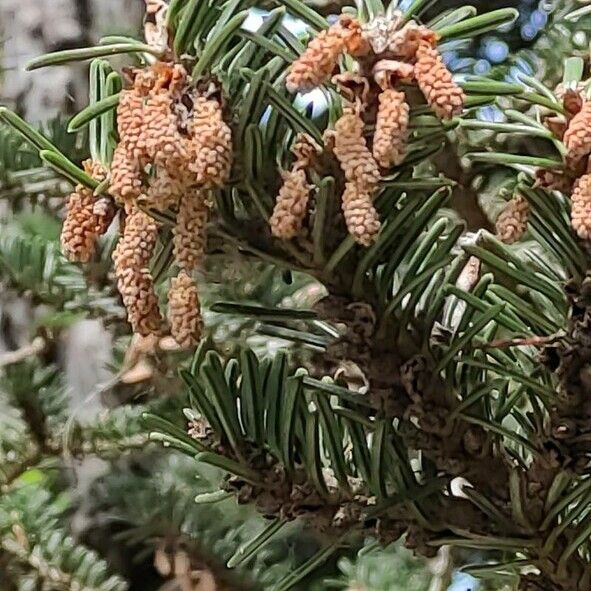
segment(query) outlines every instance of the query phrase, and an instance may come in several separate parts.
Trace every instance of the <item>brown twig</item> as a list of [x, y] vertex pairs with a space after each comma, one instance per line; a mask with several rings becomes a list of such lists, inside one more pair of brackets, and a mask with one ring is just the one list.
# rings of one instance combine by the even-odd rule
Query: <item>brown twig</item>
[[36, 337], [31, 343], [17, 350], [4, 353], [0, 356], [0, 368], [15, 364], [25, 360], [26, 359], [40, 354], [45, 350], [46, 342], [42, 337]]
[[499, 339], [478, 345], [474, 348], [490, 349], [491, 348], [507, 348], [517, 346], [532, 346], [541, 347], [564, 339], [563, 333], [558, 335], [536, 336], [523, 338], [509, 339]]

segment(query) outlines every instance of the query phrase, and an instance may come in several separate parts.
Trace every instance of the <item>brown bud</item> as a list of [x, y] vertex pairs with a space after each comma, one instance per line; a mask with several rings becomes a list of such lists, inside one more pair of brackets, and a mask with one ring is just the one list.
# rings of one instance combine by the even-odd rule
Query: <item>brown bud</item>
[[286, 81], [286, 86], [289, 92], [309, 91], [323, 84], [329, 80], [337, 64], [339, 56], [343, 53], [347, 45], [342, 25], [338, 23], [319, 33], [311, 40], [303, 54], [291, 65]]
[[564, 142], [567, 149], [567, 160], [571, 163], [576, 163], [581, 159], [591, 154], [591, 101], [588, 101], [583, 104], [582, 108], [571, 120], [564, 134]]
[[[74, 192], [67, 198], [67, 212], [62, 229], [60, 241], [64, 255], [72, 262], [88, 262], [94, 257], [98, 237], [105, 233], [112, 221], [116, 212], [114, 206], [110, 200], [106, 198], [97, 199], [94, 195], [92, 190], [82, 185], [77, 185]], [[101, 164], [86, 160], [84, 164], [85, 172], [100, 182], [105, 179], [106, 173]]]
[[529, 205], [526, 199], [521, 195], [515, 195], [507, 204], [497, 219], [496, 224], [496, 236], [503, 242], [507, 244], [511, 244], [519, 240], [526, 233], [529, 214]]
[[229, 178], [232, 161], [232, 135], [230, 129], [223, 119], [221, 106], [217, 100], [200, 97], [195, 101], [193, 118], [188, 129], [191, 136], [189, 159], [186, 165], [187, 169], [194, 177], [194, 182], [202, 186], [219, 187], [224, 185]]

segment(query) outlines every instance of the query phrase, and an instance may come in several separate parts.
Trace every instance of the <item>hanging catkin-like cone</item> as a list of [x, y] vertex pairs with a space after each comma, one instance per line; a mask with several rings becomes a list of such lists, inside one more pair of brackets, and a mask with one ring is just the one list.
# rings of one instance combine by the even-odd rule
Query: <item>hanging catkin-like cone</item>
[[192, 176], [190, 184], [196, 184], [209, 187], [220, 187], [226, 183], [230, 174], [232, 162], [232, 134], [228, 125], [224, 122], [221, 105], [217, 100], [198, 97], [194, 104], [194, 115], [189, 127], [189, 133], [192, 138], [189, 153], [189, 159], [186, 165], [187, 169]]
[[[129, 202], [139, 198], [142, 193], [150, 206], [162, 209], [174, 204], [170, 199], [171, 188], [163, 185], [168, 183], [166, 172], [184, 171], [186, 163], [189, 158], [187, 140], [180, 134], [177, 115], [175, 111], [175, 102], [186, 82], [186, 72], [182, 66], [159, 62], [152, 66], [141, 70], [134, 70], [134, 83], [133, 88], [122, 91], [117, 113], [118, 129], [120, 140], [112, 159], [110, 192], [122, 202]], [[148, 164], [156, 166], [165, 179], [151, 178], [150, 185], [161, 185], [156, 189], [144, 191], [143, 180]], [[183, 175], [174, 174], [175, 179]], [[162, 196], [155, 194], [162, 191]]]
[[283, 183], [278, 195], [272, 216], [269, 221], [272, 234], [276, 237], [283, 239], [292, 239], [301, 231], [307, 212], [308, 203], [312, 187], [307, 181], [306, 170], [313, 165], [322, 150], [321, 146], [310, 136], [304, 133], [299, 133], [294, 140], [291, 150], [295, 157], [295, 161], [291, 170], [281, 172]]
[[511, 244], [519, 240], [526, 233], [530, 210], [529, 204], [525, 198], [521, 195], [517, 194], [508, 202], [496, 221], [496, 236], [503, 242], [507, 244]]
[[173, 230], [174, 252], [175, 262], [179, 268], [189, 273], [200, 267], [204, 259], [207, 236], [206, 232], [209, 215], [209, 205], [205, 191], [194, 191], [185, 195], [180, 203], [176, 224]]
[[169, 91], [163, 89], [157, 92], [152, 91], [146, 100], [144, 108], [144, 118], [142, 132], [142, 138], [146, 153], [150, 161], [157, 165], [171, 170], [182, 166], [187, 160], [188, 156], [185, 141], [179, 132], [177, 117], [173, 111], [173, 99]]
[[307, 181], [305, 171], [301, 168], [297, 168], [290, 171], [282, 171], [283, 184], [279, 192], [273, 213], [269, 221], [272, 233], [275, 237], [283, 239], [290, 239], [295, 237], [301, 230], [307, 211], [307, 207], [310, 195], [311, 187]]
[[379, 169], [376, 162], [368, 148], [363, 134], [364, 124], [359, 114], [350, 109], [345, 109], [343, 116], [336, 122], [335, 130], [328, 135], [334, 142], [334, 154], [338, 159], [347, 181], [355, 184], [359, 187], [371, 192], [376, 186], [380, 177]]
[[585, 174], [578, 179], [575, 185], [571, 198], [571, 221], [573, 229], [581, 239], [586, 240], [591, 239], [591, 174]]
[[415, 76], [418, 85], [429, 105], [438, 117], [442, 119], [449, 119], [461, 113], [464, 107], [465, 97], [463, 90], [454, 82], [451, 73], [444, 63], [437, 49], [428, 40], [420, 40], [416, 53]]
[[338, 160], [343, 171], [346, 181], [345, 189], [342, 200], [342, 206], [348, 230], [358, 243], [367, 246], [374, 241], [380, 227], [378, 216], [372, 204], [372, 196], [380, 177], [378, 166], [367, 146], [363, 133], [364, 124], [359, 114], [348, 107], [336, 123], [335, 130], [327, 136], [334, 143], [333, 151]]
[[120, 140], [114, 152], [111, 167], [111, 175], [109, 191], [114, 197], [123, 202], [137, 198], [141, 191], [141, 171], [147, 160], [144, 143], [142, 137], [142, 130], [144, 122], [143, 96], [134, 88], [122, 91], [117, 111], [117, 123]]
[[[94, 195], [92, 190], [79, 184], [68, 198], [66, 216], [62, 228], [60, 240], [63, 254], [72, 262], [89, 262], [95, 254], [97, 238], [105, 233], [114, 218], [115, 208], [109, 199], [97, 199]], [[106, 174], [104, 168], [101, 164], [86, 160], [84, 164], [85, 172], [100, 182], [105, 179]]]
[[378, 214], [373, 205], [372, 200], [372, 195], [368, 190], [358, 187], [355, 183], [347, 182], [345, 188], [342, 198], [342, 207], [348, 231], [356, 242], [364, 246], [370, 246], [376, 239], [380, 229], [380, 223]]
[[571, 120], [564, 134], [564, 142], [567, 149], [567, 159], [571, 164], [575, 164], [583, 158], [591, 154], [591, 101], [586, 101], [580, 110]]
[[123, 235], [113, 253], [114, 268], [118, 283], [118, 288], [127, 312], [128, 320], [134, 332], [143, 336], [160, 333], [162, 324], [162, 318], [159, 310], [157, 297], [154, 288], [154, 282], [148, 267], [154, 251], [158, 235], [158, 227], [155, 221], [139, 209], [133, 206], [128, 209]]
[[168, 295], [168, 318], [173, 338], [182, 348], [188, 348], [197, 345], [203, 332], [203, 324], [197, 287], [189, 275], [182, 270], [177, 277], [172, 279], [171, 286]]
[[401, 163], [405, 155], [406, 139], [409, 120], [409, 107], [404, 93], [393, 89], [386, 89], [379, 96], [379, 104], [373, 143], [373, 156], [381, 167], [388, 168]]
[[345, 35], [341, 23], [337, 23], [322, 31], [311, 40], [303, 54], [291, 65], [286, 81], [286, 86], [289, 92], [309, 91], [327, 82], [330, 78], [337, 64], [339, 56], [343, 53], [346, 47]]

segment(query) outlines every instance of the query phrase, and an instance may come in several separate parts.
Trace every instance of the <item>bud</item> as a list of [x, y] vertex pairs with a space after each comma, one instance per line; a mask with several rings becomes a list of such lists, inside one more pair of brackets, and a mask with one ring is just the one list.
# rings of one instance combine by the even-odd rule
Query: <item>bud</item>
[[173, 112], [174, 106], [172, 96], [168, 90], [163, 89], [158, 92], [153, 91], [145, 101], [142, 134], [142, 145], [148, 160], [156, 165], [169, 169], [180, 168], [187, 160], [188, 156], [184, 137], [179, 133], [177, 115]]
[[315, 160], [322, 152], [322, 147], [308, 134], [301, 132], [296, 135], [296, 137], [291, 150], [296, 159], [296, 166], [299, 168], [305, 168], [313, 164]]
[[221, 105], [217, 100], [200, 97], [195, 100], [193, 117], [189, 124], [188, 130], [192, 139], [186, 166], [188, 170], [194, 177], [194, 182], [202, 186], [215, 187], [223, 186], [227, 181], [230, 175], [232, 160], [232, 135], [230, 129], [223, 119]]
[[345, 49], [347, 53], [354, 57], [363, 57], [369, 54], [371, 50], [368, 40], [364, 36], [361, 23], [356, 19], [348, 15], [342, 14], [339, 19], [339, 24], [342, 29], [342, 33]]
[[507, 244], [511, 244], [519, 240], [526, 233], [529, 215], [529, 205], [526, 199], [521, 195], [515, 195], [507, 204], [497, 219], [496, 224], [496, 236], [503, 242]]
[[348, 182], [356, 185], [365, 192], [371, 192], [376, 186], [380, 177], [378, 166], [367, 146], [363, 133], [364, 125], [363, 121], [359, 115], [350, 109], [346, 109], [344, 114], [336, 123], [334, 132], [329, 133], [334, 142], [334, 153], [338, 160]]
[[337, 64], [339, 56], [343, 53], [347, 45], [354, 45], [351, 39], [347, 40], [340, 22], [319, 33], [311, 40], [303, 54], [291, 65], [286, 81], [286, 86], [289, 92], [309, 91], [327, 82], [330, 78]]
[[153, 174], [148, 180], [144, 192], [140, 194], [138, 200], [144, 204], [159, 211], [163, 211], [169, 208], [176, 208], [184, 194], [187, 192], [187, 188], [184, 176], [180, 176], [181, 172], [171, 173], [170, 169], [160, 166], [153, 166]]
[[117, 111], [117, 118], [118, 132], [120, 140], [114, 152], [111, 167], [110, 192], [113, 196], [121, 201], [125, 201], [137, 198], [141, 191], [141, 173], [143, 168], [147, 163], [142, 133], [144, 122], [143, 96], [134, 88], [122, 91]]

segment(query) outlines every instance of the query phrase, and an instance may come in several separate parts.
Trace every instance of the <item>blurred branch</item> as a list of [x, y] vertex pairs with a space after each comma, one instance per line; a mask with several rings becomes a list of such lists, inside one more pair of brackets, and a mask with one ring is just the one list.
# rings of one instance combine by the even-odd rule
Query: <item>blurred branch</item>
[[42, 337], [36, 337], [31, 343], [17, 350], [4, 353], [0, 356], [0, 368], [18, 363], [26, 359], [40, 354], [45, 350], [46, 342]]

